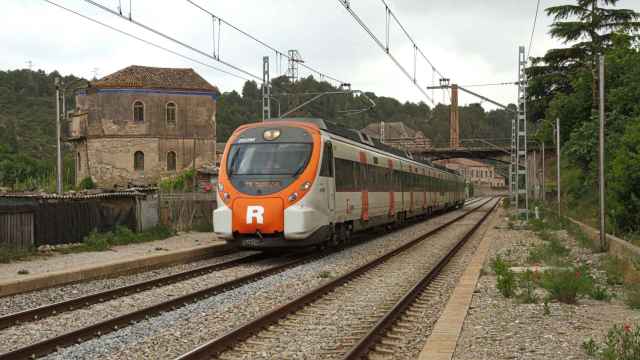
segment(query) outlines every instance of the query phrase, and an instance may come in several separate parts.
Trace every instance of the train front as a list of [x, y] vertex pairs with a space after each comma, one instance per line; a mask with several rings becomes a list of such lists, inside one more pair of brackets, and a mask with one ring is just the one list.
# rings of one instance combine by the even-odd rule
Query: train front
[[318, 208], [319, 196], [316, 185], [321, 149], [321, 135], [318, 128], [309, 124], [290, 122], [264, 122], [242, 126], [234, 132], [226, 146], [220, 167], [217, 195], [218, 207], [214, 212], [214, 230], [218, 237], [244, 248], [259, 249], [299, 247], [313, 245], [325, 240], [329, 231], [327, 210]]

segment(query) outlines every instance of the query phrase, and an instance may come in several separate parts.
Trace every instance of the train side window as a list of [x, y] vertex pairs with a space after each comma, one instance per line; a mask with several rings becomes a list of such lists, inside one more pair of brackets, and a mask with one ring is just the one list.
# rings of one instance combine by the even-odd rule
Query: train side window
[[333, 177], [333, 156], [332, 145], [329, 141], [324, 144], [324, 148], [320, 174], [320, 176], [325, 177]]

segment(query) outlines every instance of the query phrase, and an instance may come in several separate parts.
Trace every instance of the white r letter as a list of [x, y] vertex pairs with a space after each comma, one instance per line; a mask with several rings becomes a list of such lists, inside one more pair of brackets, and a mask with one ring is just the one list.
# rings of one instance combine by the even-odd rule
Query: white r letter
[[263, 218], [264, 212], [264, 208], [261, 206], [247, 206], [246, 221], [247, 224], [252, 224], [255, 217], [257, 224], [263, 224], [264, 220]]

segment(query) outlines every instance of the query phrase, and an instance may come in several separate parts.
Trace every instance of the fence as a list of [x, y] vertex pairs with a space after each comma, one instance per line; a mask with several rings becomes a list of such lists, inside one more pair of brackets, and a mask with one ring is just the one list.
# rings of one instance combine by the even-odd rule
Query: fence
[[212, 229], [212, 213], [216, 206], [215, 192], [211, 192], [205, 193], [201, 192], [197, 193], [193, 192], [169, 192], [163, 193], [159, 193], [160, 221], [163, 225], [169, 226], [179, 231], [187, 231], [196, 228], [203, 228]]
[[119, 225], [125, 226], [133, 230], [138, 230], [137, 207], [138, 199], [144, 199], [144, 195], [136, 193], [116, 193], [114, 194], [101, 194], [90, 196], [65, 196], [61, 197], [48, 195], [42, 196], [6, 196], [0, 197], [0, 246], [16, 248], [26, 248], [43, 245], [52, 245], [81, 242], [93, 229], [102, 232], [112, 230]]
[[31, 208], [22, 208], [4, 209], [0, 208], [0, 246], [12, 248], [26, 249], [34, 246], [34, 214]]

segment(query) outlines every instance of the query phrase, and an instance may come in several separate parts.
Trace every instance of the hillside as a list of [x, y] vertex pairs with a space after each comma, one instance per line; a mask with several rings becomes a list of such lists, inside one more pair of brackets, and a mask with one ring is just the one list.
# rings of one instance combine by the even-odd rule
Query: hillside
[[[55, 90], [54, 79], [60, 75], [56, 71], [48, 74], [43, 71], [12, 70], [0, 72], [0, 186], [27, 188], [48, 186], [52, 183], [55, 166]], [[366, 94], [377, 103], [373, 109], [349, 116], [347, 110], [367, 108], [367, 102], [358, 96], [348, 95], [328, 95], [301, 109], [296, 115], [314, 116], [331, 120], [356, 128], [363, 128], [371, 123], [382, 121], [401, 121], [410, 127], [421, 131], [437, 145], [448, 141], [449, 106], [439, 104], [433, 109], [423, 103], [400, 102], [394, 98], [379, 97], [372, 93]], [[218, 141], [225, 141], [233, 130], [243, 123], [254, 122], [261, 118], [261, 93], [256, 82], [248, 81], [244, 86], [241, 94], [235, 91], [222, 93], [219, 99], [217, 119]], [[477, 138], [481, 137], [500, 138], [509, 137], [511, 123], [507, 112], [502, 110], [486, 112], [479, 103], [460, 108], [461, 138]], [[281, 104], [282, 113], [314, 96], [303, 94], [338, 90], [329, 84], [309, 77], [292, 84], [286, 77], [273, 78], [273, 94]], [[68, 184], [73, 184], [72, 162], [70, 158], [65, 161], [69, 176], [65, 179]], [[67, 109], [74, 109], [73, 96], [67, 96]], [[68, 85], [80, 79], [73, 76], [66, 76], [64, 80]], [[277, 116], [277, 104], [274, 100], [272, 104], [272, 114]]]

